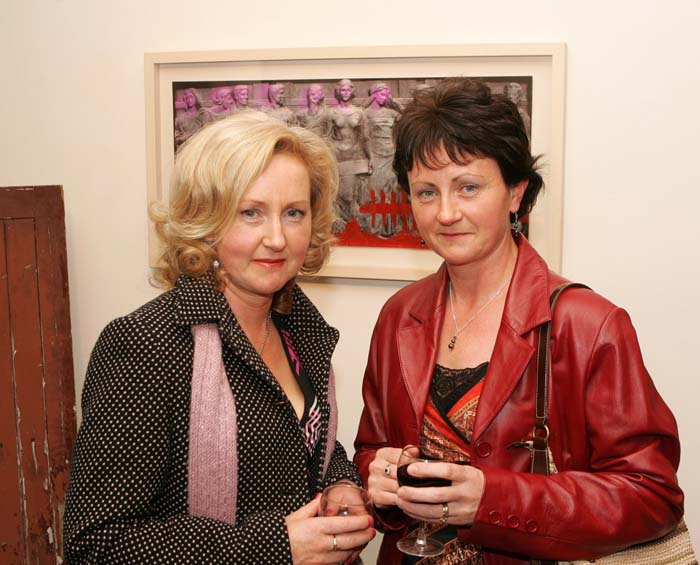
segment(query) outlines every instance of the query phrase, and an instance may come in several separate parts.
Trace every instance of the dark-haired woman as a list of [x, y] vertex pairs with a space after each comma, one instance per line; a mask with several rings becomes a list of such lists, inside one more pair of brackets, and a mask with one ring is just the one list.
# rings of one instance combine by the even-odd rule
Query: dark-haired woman
[[[512, 226], [531, 209], [543, 184], [517, 107], [505, 97], [493, 95], [480, 80], [451, 79], [417, 92], [396, 123], [394, 167], [400, 186], [409, 193], [417, 227], [428, 246], [445, 260], [438, 272], [399, 291], [383, 308], [374, 330], [363, 386], [364, 408], [357, 436], [355, 460], [374, 500], [380, 527], [385, 533], [379, 563], [461, 563], [526, 564], [530, 558], [559, 560], [592, 559], [665, 534], [677, 524], [683, 514], [683, 495], [675, 479], [680, 453], [675, 419], [656, 390], [644, 366], [635, 333], [627, 313], [592, 291], [578, 288], [565, 291], [557, 306], [552, 329], [552, 385], [549, 397], [550, 447], [559, 473], [549, 476], [531, 474], [528, 444], [533, 429], [536, 373], [533, 366], [538, 326], [551, 318], [549, 293], [563, 281]], [[438, 457], [448, 449], [460, 451], [471, 466], [442, 463], [410, 465], [409, 474], [449, 479], [452, 486], [425, 488], [399, 487], [395, 474], [402, 445], [420, 443], [431, 456]], [[394, 545], [417, 518], [435, 523], [447, 547], [444, 555], [423, 560], [402, 555]]]

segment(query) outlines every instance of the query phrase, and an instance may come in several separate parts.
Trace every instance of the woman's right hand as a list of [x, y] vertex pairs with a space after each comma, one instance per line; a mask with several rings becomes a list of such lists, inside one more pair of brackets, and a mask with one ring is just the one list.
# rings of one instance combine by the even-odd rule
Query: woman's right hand
[[384, 508], [396, 505], [396, 493], [398, 489], [397, 474], [397, 465], [401, 452], [401, 448], [382, 448], [376, 451], [374, 460], [369, 464], [368, 491], [375, 507]]
[[320, 497], [318, 497], [285, 518], [294, 565], [319, 564], [336, 564], [345, 562], [352, 556], [356, 557], [368, 542], [375, 537], [376, 533], [373, 527], [373, 518], [368, 515], [318, 517]]

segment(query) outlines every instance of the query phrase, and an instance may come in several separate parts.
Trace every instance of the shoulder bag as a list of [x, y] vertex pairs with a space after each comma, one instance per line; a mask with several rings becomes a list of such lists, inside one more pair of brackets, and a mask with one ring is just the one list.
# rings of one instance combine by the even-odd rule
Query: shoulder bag
[[[698, 565], [693, 549], [690, 536], [683, 518], [675, 529], [658, 539], [633, 546], [619, 552], [591, 561], [584, 560], [562, 561], [531, 560], [531, 565], [599, 565]], [[537, 358], [537, 374], [535, 424], [532, 439], [532, 457], [531, 472], [544, 475], [551, 475], [557, 472], [548, 443], [549, 435], [548, 420], [549, 404], [549, 382], [551, 354], [550, 350], [551, 336], [551, 320], [541, 325], [539, 329]], [[560, 295], [568, 288], [589, 288], [581, 283], [565, 283], [554, 289], [550, 297], [551, 318], [553, 318], [556, 303]]]

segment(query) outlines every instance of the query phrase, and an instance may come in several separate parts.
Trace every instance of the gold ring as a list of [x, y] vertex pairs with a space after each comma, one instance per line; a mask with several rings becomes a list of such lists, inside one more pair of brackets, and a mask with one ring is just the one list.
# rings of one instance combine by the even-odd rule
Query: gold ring
[[337, 537], [334, 533], [333, 538], [332, 551], [336, 551], [338, 550]]
[[389, 477], [391, 475], [390, 464], [391, 463], [387, 463], [387, 464], [385, 467], [384, 472], [385, 476]]
[[444, 502], [442, 506], [442, 515], [440, 519], [441, 523], [444, 524], [447, 520], [449, 517], [449, 507], [447, 502]]

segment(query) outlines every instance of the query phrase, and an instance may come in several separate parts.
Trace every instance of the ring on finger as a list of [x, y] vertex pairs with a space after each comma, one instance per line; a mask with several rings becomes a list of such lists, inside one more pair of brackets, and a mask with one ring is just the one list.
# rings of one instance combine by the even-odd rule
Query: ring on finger
[[449, 507], [447, 502], [442, 503], [442, 514], [440, 520], [440, 521], [443, 525], [447, 520], [449, 517]]
[[334, 533], [333, 538], [331, 551], [337, 551], [338, 549], [337, 537]]
[[385, 476], [389, 477], [391, 474], [390, 463], [387, 463], [384, 469], [384, 472]]

